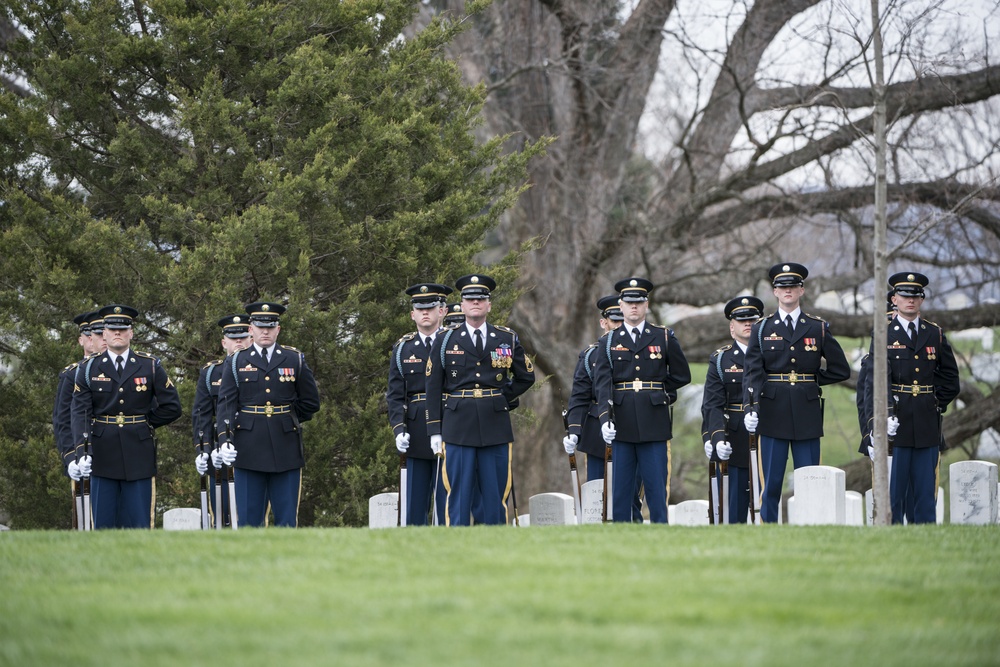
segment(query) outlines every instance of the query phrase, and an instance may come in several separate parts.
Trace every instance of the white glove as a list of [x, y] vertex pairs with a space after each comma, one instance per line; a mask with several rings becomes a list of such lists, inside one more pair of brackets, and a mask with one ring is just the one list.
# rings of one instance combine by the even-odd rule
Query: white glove
[[75, 461], [71, 461], [68, 465], [67, 472], [71, 479], [75, 481], [80, 481], [83, 476], [80, 470], [79, 464]]
[[704, 448], [705, 454], [707, 458], [711, 459], [713, 450], [713, 446], [711, 441], [704, 441]]
[[720, 459], [724, 461], [729, 459], [732, 453], [732, 445], [728, 442], [720, 442], [717, 448], [718, 453]]
[[83, 478], [88, 478], [91, 476], [92, 468], [92, 456], [86, 455], [79, 459], [78, 464], [80, 473]]
[[756, 412], [751, 412], [746, 414], [744, 418], [744, 422], [747, 432], [751, 434], [757, 433], [756, 432], [759, 420], [758, 416]]
[[564, 448], [567, 454], [571, 455], [575, 453], [578, 440], [578, 436], [574, 434], [571, 434], [564, 437], [563, 442]]
[[430, 445], [433, 453], [437, 456], [441, 456], [443, 452], [443, 439], [441, 435], [430, 435]]
[[616, 430], [613, 422], [609, 421], [601, 425], [602, 436], [604, 440], [607, 444], [611, 444], [616, 436]]
[[205, 453], [200, 453], [196, 458], [195, 463], [196, 469], [199, 475], [203, 475], [207, 473], [209, 456]]
[[222, 469], [223, 465], [222, 457], [219, 449], [217, 448], [211, 451], [211, 458], [213, 465], [216, 469]]
[[237, 452], [231, 443], [227, 443], [219, 448], [220, 457], [224, 466], [231, 466], [237, 458]]
[[893, 416], [888, 417], [887, 424], [887, 433], [889, 437], [893, 437], [896, 435], [899, 425], [899, 421], [897, 417]]
[[871, 460], [874, 461], [874, 450], [873, 446], [869, 445], [867, 448], [868, 455]]
[[397, 450], [401, 453], [405, 454], [409, 447], [410, 435], [404, 432], [398, 433], [395, 438], [395, 443]]

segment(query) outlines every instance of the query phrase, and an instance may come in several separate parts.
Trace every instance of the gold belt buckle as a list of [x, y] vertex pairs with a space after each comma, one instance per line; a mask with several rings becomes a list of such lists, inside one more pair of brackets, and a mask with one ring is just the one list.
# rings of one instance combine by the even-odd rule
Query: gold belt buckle
[[271, 417], [273, 413], [273, 406], [269, 405], [265, 405], [264, 413], [267, 417]]
[[791, 371], [789, 375], [789, 380], [790, 384], [794, 385], [797, 382], [798, 378], [796, 371]]
[[639, 392], [642, 388], [642, 382], [637, 379], [633, 381], [633, 391], [635, 392]]
[[481, 388], [475, 388], [473, 391], [473, 398], [479, 399], [483, 397], [483, 393]]
[[124, 425], [125, 424], [125, 420], [123, 414], [118, 414], [115, 419], [115, 423], [120, 427]]
[[918, 396], [919, 392], [919, 388], [917, 383], [918, 382], [914, 381], [911, 392], [912, 396]]

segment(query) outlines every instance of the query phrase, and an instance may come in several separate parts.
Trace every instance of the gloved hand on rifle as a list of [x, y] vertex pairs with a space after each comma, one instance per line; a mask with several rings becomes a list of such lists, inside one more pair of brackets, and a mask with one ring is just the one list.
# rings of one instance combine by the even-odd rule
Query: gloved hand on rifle
[[410, 436], [407, 432], [402, 432], [397, 434], [395, 438], [395, 444], [397, 449], [400, 453], [405, 454], [408, 449], [410, 440]]
[[874, 461], [874, 450], [873, 446], [869, 445], [867, 448], [868, 455], [871, 460]]
[[199, 475], [204, 475], [208, 472], [208, 467], [209, 455], [206, 453], [200, 453], [196, 458], [195, 463], [196, 469]]
[[756, 412], [750, 412], [745, 415], [744, 422], [747, 432], [751, 434], [757, 433], [756, 432], [759, 421], [758, 416]]
[[92, 468], [92, 456], [88, 455], [85, 455], [77, 461], [82, 478], [88, 478], [91, 476]]
[[430, 435], [430, 445], [433, 453], [437, 456], [441, 456], [443, 452], [443, 439], [441, 435]]
[[609, 421], [601, 425], [602, 436], [604, 440], [607, 444], [611, 444], [614, 440], [616, 436], [616, 429], [614, 423]]
[[570, 434], [565, 436], [563, 440], [564, 449], [569, 456], [575, 454], [576, 448], [578, 441], [578, 436], [574, 434]]
[[231, 443], [227, 443], [220, 446], [219, 451], [221, 462], [226, 466], [232, 466], [237, 457], [237, 452]]
[[714, 447], [711, 441], [704, 441], [704, 448], [705, 454], [707, 458], [711, 459]]
[[732, 453], [732, 445], [728, 442], [720, 442], [716, 448], [718, 453], [721, 460], [725, 461], [729, 459]]
[[218, 448], [211, 451], [211, 458], [213, 466], [217, 469], [223, 468], [223, 463], [220, 451]]
[[898, 418], [894, 416], [890, 416], [887, 420], [887, 435], [890, 437], [894, 437], [896, 434], [899, 426], [899, 422]]
[[67, 472], [70, 477], [73, 481], [80, 481], [83, 477], [78, 464], [76, 461], [71, 461], [68, 465]]

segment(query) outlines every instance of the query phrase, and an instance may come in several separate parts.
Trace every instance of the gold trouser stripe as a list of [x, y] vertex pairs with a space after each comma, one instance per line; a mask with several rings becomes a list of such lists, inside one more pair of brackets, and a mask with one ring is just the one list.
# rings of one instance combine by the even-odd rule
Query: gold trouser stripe
[[155, 476], [151, 478], [151, 492], [150, 515], [150, 527], [151, 529], [155, 528], [155, 520], [156, 480]]
[[[502, 495], [502, 502], [505, 512], [505, 524], [509, 523], [509, 510], [507, 501], [512, 485], [512, 442], [507, 444], [508, 449], [507, 474], [507, 479], [506, 486]], [[514, 520], [517, 520], [516, 515]]]
[[940, 472], [941, 450], [940, 445], [938, 448], [938, 453], [937, 462], [935, 468], [934, 498], [935, 502], [935, 517], [937, 511], [936, 509], [937, 497], [940, 481]]
[[667, 464], [666, 491], [666, 503], [669, 508], [671, 485], [672, 462], [671, 457], [671, 441], [668, 440], [666, 444], [667, 450]]
[[442, 441], [441, 469], [442, 479], [442, 484], [446, 492], [445, 505], [445, 526], [450, 526], [450, 519], [449, 510], [450, 504], [447, 499], [450, 495], [451, 487], [447, 472], [446, 459], [446, 446]]

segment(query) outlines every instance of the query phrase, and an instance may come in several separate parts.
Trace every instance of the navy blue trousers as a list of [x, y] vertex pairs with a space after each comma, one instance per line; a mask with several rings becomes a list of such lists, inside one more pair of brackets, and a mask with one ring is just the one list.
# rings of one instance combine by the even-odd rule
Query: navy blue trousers
[[121, 528], [151, 529], [153, 519], [152, 478], [128, 481], [91, 476], [91, 506], [94, 529]]
[[759, 439], [762, 474], [764, 478], [764, 488], [762, 494], [761, 521], [769, 523], [777, 523], [782, 490], [789, 449], [792, 453], [794, 469], [820, 464], [820, 438], [801, 440], [784, 440], [761, 435]]
[[639, 481], [643, 487], [651, 523], [667, 523], [666, 490], [668, 467], [667, 445], [665, 441], [636, 443], [621, 442], [616, 440], [612, 443], [613, 463], [612, 495], [613, 503], [612, 512], [614, 522], [631, 522], [633, 518], [633, 503], [639, 489]]
[[[507, 509], [506, 502], [511, 488], [511, 447], [509, 443], [482, 447], [463, 446], [449, 443], [445, 445], [444, 476], [443, 482], [448, 494], [447, 500], [446, 523], [451, 526], [467, 526], [471, 524], [473, 510], [476, 509], [476, 522], [488, 525], [501, 525], [507, 523]], [[478, 481], [478, 495], [475, 488]], [[477, 508], [477, 500], [482, 502]]]
[[919, 448], [895, 446], [893, 450], [892, 471], [890, 482], [890, 498], [893, 524], [903, 523], [904, 514], [911, 523], [936, 523], [936, 499], [938, 468], [940, 456], [939, 447]]
[[296, 527], [301, 484], [301, 468], [278, 473], [267, 473], [235, 468], [235, 483], [238, 526], [261, 527], [265, 525], [265, 520], [269, 504], [274, 516], [276, 526], [287, 527]]
[[[586, 481], [596, 480], [604, 478], [605, 470], [605, 464], [604, 457], [587, 454], [586, 470], [587, 474]], [[632, 503], [632, 521], [642, 522], [642, 488], [641, 479], [638, 469], [636, 471], [636, 491]]]
[[[729, 463], [728, 469], [729, 481], [728, 509], [729, 513], [728, 523], [733, 524], [746, 523], [748, 519], [750, 492], [750, 468], [739, 467]], [[720, 492], [722, 488], [722, 477], [721, 466], [717, 466]]]
[[[444, 511], [446, 505], [447, 493], [444, 489], [442, 472], [437, 469], [438, 459], [421, 459], [408, 457], [406, 461], [407, 465], [407, 526], [419, 526], [428, 525], [428, 519], [433, 498], [435, 502], [439, 525], [445, 525]], [[434, 493], [435, 481], [437, 486], [436, 496]]]

